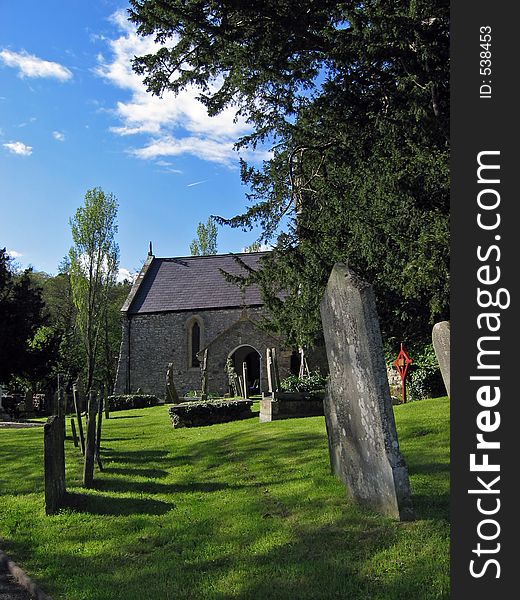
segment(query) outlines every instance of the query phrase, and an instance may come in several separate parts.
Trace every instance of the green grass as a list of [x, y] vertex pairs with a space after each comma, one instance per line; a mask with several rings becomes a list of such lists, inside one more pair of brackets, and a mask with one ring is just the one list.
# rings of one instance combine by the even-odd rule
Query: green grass
[[87, 600], [274, 599], [425, 600], [449, 598], [449, 404], [446, 398], [410, 403], [395, 408], [401, 449], [408, 464], [417, 520], [403, 524], [357, 508], [347, 499], [344, 486], [330, 474], [324, 417], [297, 419], [260, 424], [256, 419], [193, 429], [172, 430], [165, 406], [114, 413], [104, 424], [103, 473], [95, 471], [96, 490], [87, 491], [81, 488], [82, 460], [69, 438], [66, 443], [69, 507], [49, 518], [44, 515], [42, 429], [0, 430], [0, 546], [56, 600]]

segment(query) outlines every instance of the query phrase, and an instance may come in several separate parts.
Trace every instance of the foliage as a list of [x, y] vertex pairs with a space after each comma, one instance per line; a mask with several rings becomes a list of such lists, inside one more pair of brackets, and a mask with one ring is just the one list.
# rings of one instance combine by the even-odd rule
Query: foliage
[[217, 223], [249, 230], [260, 225], [264, 242], [276, 239], [275, 249], [263, 262], [263, 272], [247, 277], [248, 283], [259, 283], [272, 317], [272, 325], [294, 346], [315, 345], [320, 336], [319, 302], [334, 262], [343, 261], [374, 285], [385, 339], [427, 340], [433, 321], [448, 317], [449, 294], [449, 3], [444, 0], [345, 2], [303, 0], [297, 4], [288, 0], [242, 3], [226, 0], [131, 0], [130, 17], [141, 35], [152, 35], [164, 46], [155, 53], [135, 58], [134, 68], [156, 96], [167, 90], [178, 92], [193, 84], [200, 89], [200, 99], [211, 116], [231, 107], [252, 130], [237, 142], [237, 147], [270, 147], [273, 155], [258, 169], [242, 162], [241, 178], [249, 188], [247, 211], [232, 218], [216, 217]]
[[260, 242], [256, 241], [257, 242], [254, 242], [250, 245], [244, 248], [244, 252], [248, 253], [252, 253], [259, 252], [262, 250], [262, 245]]
[[125, 412], [103, 421], [102, 456], [104, 471], [95, 473], [96, 487], [87, 491], [82, 487], [83, 457], [73, 444], [67, 422], [66, 456], [67, 484], [71, 506], [49, 519], [44, 513], [43, 441], [41, 429], [0, 430], [0, 535], [3, 549], [55, 600], [121, 600], [124, 581], [124, 600], [189, 599], [290, 599], [347, 598], [351, 600], [447, 600], [450, 596], [450, 506], [449, 401], [436, 399], [394, 407], [400, 447], [408, 466], [417, 521], [404, 524], [355, 507], [345, 494], [345, 486], [330, 474], [324, 417], [284, 420], [261, 424], [252, 419], [196, 429], [186, 428], [173, 431], [164, 406]]
[[326, 390], [327, 378], [321, 375], [320, 371], [313, 371], [306, 377], [300, 378], [295, 375], [291, 375], [281, 380], [280, 383], [282, 390], [286, 392], [301, 392], [322, 391]]
[[206, 224], [199, 222], [197, 229], [197, 239], [192, 240], [190, 247], [191, 256], [198, 256], [213, 255], [217, 254], [217, 228], [214, 220], [210, 217], [208, 219]]
[[117, 230], [116, 218], [117, 214], [117, 201], [111, 193], [106, 195], [99, 187], [86, 191], [84, 205], [78, 209], [70, 221], [73, 244], [69, 251], [70, 269], [70, 279], [73, 301], [76, 308], [76, 320], [86, 356], [86, 393], [92, 388], [99, 350], [107, 336], [109, 296], [111, 289], [115, 284], [118, 269], [119, 251], [115, 238]]
[[204, 426], [249, 418], [254, 416], [251, 409], [253, 403], [252, 400], [214, 400], [191, 402], [171, 405], [168, 409], [169, 414], [174, 428], [185, 427], [197, 427]]
[[149, 407], [158, 405], [161, 401], [156, 396], [147, 394], [120, 394], [108, 396], [108, 405], [110, 411], [116, 411]]
[[6, 384], [15, 376], [34, 378], [36, 371], [47, 368], [55, 359], [55, 344], [47, 329], [43, 329], [45, 324], [44, 305], [42, 297], [42, 289], [33, 282], [30, 268], [19, 274], [12, 271], [11, 260], [5, 249], [0, 249], [0, 382]]
[[432, 344], [426, 344], [419, 354], [417, 354], [409, 368], [409, 373], [406, 380], [409, 394], [411, 400], [418, 400], [445, 393], [445, 389], [433, 346]]

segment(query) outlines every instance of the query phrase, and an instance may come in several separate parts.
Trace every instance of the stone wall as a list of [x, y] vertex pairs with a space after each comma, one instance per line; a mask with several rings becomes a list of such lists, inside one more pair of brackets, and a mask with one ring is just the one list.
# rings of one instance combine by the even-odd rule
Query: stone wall
[[[241, 344], [251, 345], [259, 351], [265, 363], [266, 342], [283, 352], [276, 344], [276, 339], [255, 327], [248, 327], [241, 338], [233, 335], [222, 335], [245, 316], [253, 321], [260, 319], [263, 308], [251, 308], [244, 312], [242, 308], [209, 310], [194, 312], [186, 311], [180, 312], [130, 315], [124, 319], [122, 341], [115, 388], [114, 393], [133, 393], [139, 389], [146, 394], [154, 394], [161, 398], [165, 397], [166, 374], [168, 363], [173, 363], [174, 383], [179, 394], [183, 395], [192, 390], [199, 390], [201, 385], [200, 368], [190, 366], [189, 337], [190, 326], [196, 317], [201, 327], [200, 349], [213, 342], [208, 354], [209, 392], [222, 394], [228, 392], [227, 377], [224, 370], [227, 357], [236, 347], [238, 338]], [[282, 377], [286, 375], [289, 353], [285, 352], [281, 367], [284, 373]], [[267, 387], [267, 378], [264, 371], [264, 387]]]

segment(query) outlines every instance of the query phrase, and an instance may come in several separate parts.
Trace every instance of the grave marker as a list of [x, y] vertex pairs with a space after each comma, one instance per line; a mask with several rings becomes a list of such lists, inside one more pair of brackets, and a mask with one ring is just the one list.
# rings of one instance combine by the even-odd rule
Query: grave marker
[[47, 515], [55, 514], [61, 507], [66, 490], [65, 483], [65, 456], [64, 447], [65, 417], [60, 415], [50, 416], [44, 426], [44, 470], [45, 492], [45, 511]]
[[442, 321], [434, 325], [432, 332], [432, 341], [437, 360], [438, 361], [442, 377], [448, 395], [450, 398], [450, 325], [450, 321]]
[[96, 447], [96, 424], [97, 400], [92, 390], [89, 394], [88, 409], [87, 428], [85, 454], [83, 481], [83, 486], [90, 489], [93, 485], [94, 463]]
[[399, 449], [374, 296], [372, 287], [343, 264], [339, 263], [333, 267], [320, 308], [330, 372], [328, 392], [324, 404], [332, 471], [346, 484], [350, 494], [355, 501], [383, 514], [405, 520], [413, 517], [407, 467]]

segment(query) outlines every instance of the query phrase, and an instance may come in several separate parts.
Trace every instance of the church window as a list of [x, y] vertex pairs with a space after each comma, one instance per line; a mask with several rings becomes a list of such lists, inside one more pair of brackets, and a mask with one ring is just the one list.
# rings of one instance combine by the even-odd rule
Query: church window
[[197, 367], [201, 364], [198, 358], [197, 359], [197, 354], [200, 350], [200, 342], [201, 334], [199, 322], [195, 321], [192, 325], [191, 330], [191, 360], [190, 367]]

